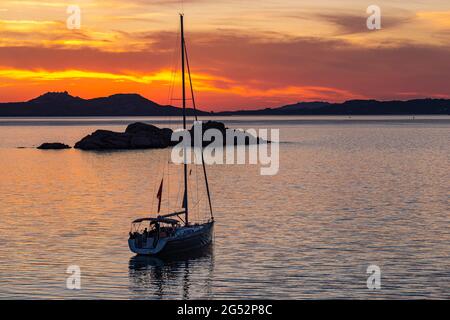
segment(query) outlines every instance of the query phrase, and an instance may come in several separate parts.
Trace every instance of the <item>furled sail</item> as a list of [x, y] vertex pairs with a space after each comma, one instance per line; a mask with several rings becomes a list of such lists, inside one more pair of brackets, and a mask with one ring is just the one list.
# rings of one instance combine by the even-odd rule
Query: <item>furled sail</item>
[[160, 212], [161, 206], [162, 197], [163, 187], [163, 180], [162, 178], [160, 185], [157, 195], [157, 198], [159, 202], [158, 203], [158, 213]]
[[186, 209], [187, 205], [187, 194], [186, 190], [185, 190], [183, 198], [182, 208]]

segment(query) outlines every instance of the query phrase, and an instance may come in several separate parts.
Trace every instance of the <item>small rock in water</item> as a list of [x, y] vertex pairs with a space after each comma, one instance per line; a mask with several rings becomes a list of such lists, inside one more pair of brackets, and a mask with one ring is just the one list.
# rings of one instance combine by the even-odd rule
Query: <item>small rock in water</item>
[[69, 149], [72, 148], [68, 145], [61, 143], [56, 142], [52, 143], [44, 143], [40, 145], [37, 149], [48, 150], [53, 150]]

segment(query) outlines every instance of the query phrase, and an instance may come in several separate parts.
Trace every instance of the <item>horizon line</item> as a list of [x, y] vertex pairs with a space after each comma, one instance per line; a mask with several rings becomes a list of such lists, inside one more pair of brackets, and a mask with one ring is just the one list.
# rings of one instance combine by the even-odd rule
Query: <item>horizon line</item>
[[[387, 102], [407, 102], [419, 100], [450, 100], [450, 97], [445, 98], [443, 97], [436, 97], [428, 96], [424, 97], [411, 99], [400, 100], [402, 99], [391, 99], [381, 100], [373, 98], [363, 99], [355, 99], [345, 100], [341, 102], [336, 101], [322, 100], [300, 101], [269, 107], [260, 107], [249, 109], [240, 109], [220, 110], [214, 111], [216, 110], [207, 111], [197, 108], [199, 111], [211, 113], [241, 112], [252, 111], [261, 111], [269, 109], [277, 109], [283, 107], [299, 104], [314, 103], [339, 104], [343, 104], [348, 102], [357, 101], [372, 101], [384, 103]], [[135, 92], [127, 92], [129, 93], [122, 92], [114, 93], [107, 96], [101, 96], [90, 98], [84, 98], [80, 96], [72, 95], [69, 91], [65, 90], [66, 91], [48, 91], [28, 100], [22, 101], [6, 101], [4, 102], [0, 101], [0, 105], [3, 104], [26, 103], [48, 94], [65, 94], [69, 96], [74, 98], [78, 98], [84, 100], [90, 100], [102, 98], [109, 98], [113, 96], [120, 95], [131, 95], [138, 96], [149, 101], [154, 103], [160, 106], [167, 106], [181, 109], [180, 107], [168, 104], [162, 104]]]

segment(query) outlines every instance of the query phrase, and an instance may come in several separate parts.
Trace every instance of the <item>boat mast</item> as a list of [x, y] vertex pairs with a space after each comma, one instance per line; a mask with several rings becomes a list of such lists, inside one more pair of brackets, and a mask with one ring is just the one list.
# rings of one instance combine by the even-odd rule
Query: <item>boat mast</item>
[[[181, 60], [182, 70], [182, 95], [183, 117], [183, 129], [186, 130], [186, 102], [185, 79], [185, 52], [184, 29], [184, 18], [183, 14], [180, 14], [181, 30], [181, 56], [182, 62]], [[189, 224], [188, 216], [189, 218], [188, 201], [188, 186], [187, 163], [187, 154], [186, 145], [184, 141], [184, 144], [184, 191], [183, 204], [185, 211], [185, 225]]]

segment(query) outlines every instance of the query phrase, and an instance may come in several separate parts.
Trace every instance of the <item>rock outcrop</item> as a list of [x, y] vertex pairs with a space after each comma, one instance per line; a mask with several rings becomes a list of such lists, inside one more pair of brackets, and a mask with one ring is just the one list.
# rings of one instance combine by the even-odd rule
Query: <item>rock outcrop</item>
[[52, 142], [54, 143], [44, 143], [40, 145], [37, 149], [46, 150], [55, 150], [68, 149], [72, 148], [70, 146], [62, 143], [56, 142]]
[[[202, 124], [202, 136], [207, 130], [214, 129], [220, 132], [222, 136], [223, 141], [223, 145], [250, 145], [263, 143], [267, 143], [269, 142], [257, 137], [252, 135], [241, 130], [237, 130], [226, 127], [224, 123], [216, 121], [207, 121]], [[195, 130], [193, 126], [190, 130], [191, 137], [194, 137]], [[206, 146], [212, 143], [212, 141], [203, 141], [203, 146]], [[192, 138], [192, 144], [194, 145], [194, 138]], [[231, 137], [232, 141], [228, 141]]]
[[170, 141], [172, 130], [167, 128], [161, 129], [153, 125], [142, 123], [135, 123], [128, 126], [124, 132], [117, 132], [105, 130], [98, 130], [79, 141], [75, 144], [75, 148], [85, 150], [108, 150], [131, 149], [142, 149], [165, 148], [173, 144]]
[[[98, 130], [82, 139], [75, 144], [75, 148], [85, 150], [106, 150], [141, 149], [149, 149], [164, 148], [176, 145], [178, 141], [171, 141], [172, 130], [168, 128], [159, 128], [153, 125], [138, 122], [129, 125], [124, 132], [117, 132], [105, 130]], [[209, 121], [202, 124], [203, 133], [209, 129], [217, 129], [222, 135], [224, 145], [226, 144], [227, 134], [233, 133], [234, 141], [229, 144], [239, 145], [237, 144], [251, 144], [266, 143], [262, 139], [253, 136], [242, 131], [226, 128], [223, 123], [215, 121]], [[193, 127], [189, 130], [192, 138], [195, 132]], [[204, 147], [212, 142], [211, 141], [203, 142]], [[194, 145], [194, 139], [193, 137], [192, 142]]]

